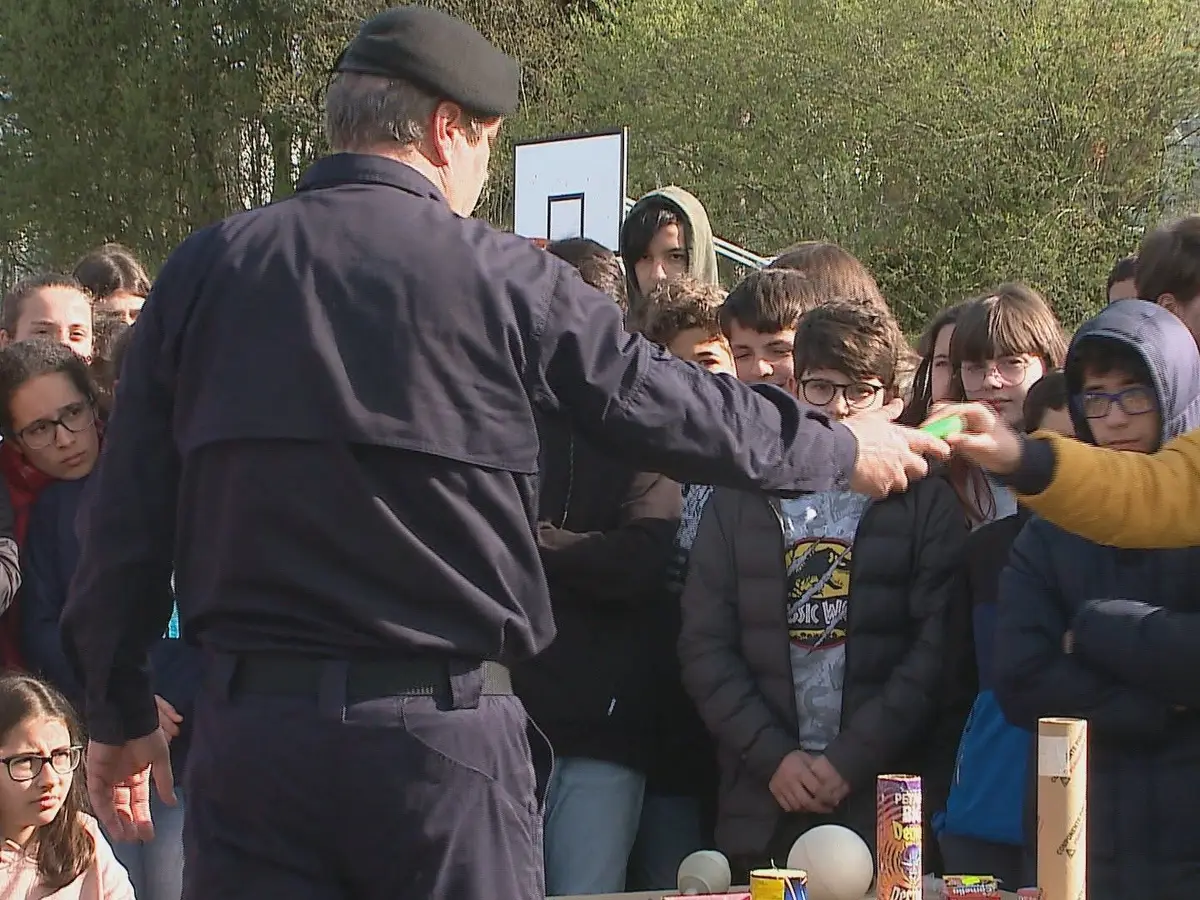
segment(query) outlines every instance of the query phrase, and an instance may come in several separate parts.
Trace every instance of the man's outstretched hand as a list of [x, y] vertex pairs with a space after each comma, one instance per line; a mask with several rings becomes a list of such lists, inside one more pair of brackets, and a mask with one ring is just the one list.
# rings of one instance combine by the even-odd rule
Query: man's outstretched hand
[[906, 490], [910, 481], [919, 479], [928, 473], [927, 455], [941, 460], [948, 458], [951, 451], [946, 442], [918, 430], [895, 425], [893, 421], [903, 409], [903, 401], [897, 400], [882, 409], [850, 417], [843, 422], [854, 434], [858, 442], [858, 456], [850, 482], [851, 490], [879, 499], [886, 497], [891, 493]]
[[964, 424], [963, 430], [946, 438], [947, 442], [954, 451], [989, 472], [1000, 475], [1009, 475], [1017, 469], [1021, 461], [1023, 448], [1020, 436], [990, 408], [981, 404], [949, 404], [936, 409], [929, 422], [952, 415], [960, 416]]

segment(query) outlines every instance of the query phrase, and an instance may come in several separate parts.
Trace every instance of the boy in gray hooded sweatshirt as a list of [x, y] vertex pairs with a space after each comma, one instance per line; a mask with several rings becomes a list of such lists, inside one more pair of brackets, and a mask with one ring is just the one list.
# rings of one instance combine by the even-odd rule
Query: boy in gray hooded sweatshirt
[[699, 200], [687, 191], [674, 185], [645, 194], [632, 208], [622, 227], [620, 238], [620, 252], [625, 265], [630, 316], [636, 319], [643, 311], [647, 296], [661, 282], [686, 274], [706, 284], [719, 285], [717, 262], [712, 230], [707, 213]]

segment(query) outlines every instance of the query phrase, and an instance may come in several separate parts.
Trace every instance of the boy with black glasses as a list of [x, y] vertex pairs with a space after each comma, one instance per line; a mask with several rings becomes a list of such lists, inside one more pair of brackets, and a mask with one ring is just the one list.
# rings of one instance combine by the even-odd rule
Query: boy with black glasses
[[[844, 489], [782, 499], [716, 488], [700, 520], [682, 599], [683, 621], [680, 648], [684, 684], [716, 741], [722, 774], [716, 833], [716, 845], [743, 870], [783, 859], [797, 836], [816, 825], [832, 821], [852, 828], [872, 847], [875, 839], [875, 777], [889, 771], [924, 773], [925, 739], [940, 709], [945, 643], [945, 610], [960, 591], [966, 521], [949, 482], [935, 475], [880, 503]], [[836, 419], [883, 406], [897, 396], [898, 371], [908, 345], [890, 313], [857, 303], [833, 300], [805, 314], [796, 327], [792, 392]]]

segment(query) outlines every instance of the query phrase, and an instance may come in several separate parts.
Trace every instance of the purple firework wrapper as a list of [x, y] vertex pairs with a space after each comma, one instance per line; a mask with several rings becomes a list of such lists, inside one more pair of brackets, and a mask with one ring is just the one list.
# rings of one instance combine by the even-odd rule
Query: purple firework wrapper
[[920, 777], [909, 775], [880, 775], [877, 779], [877, 863], [876, 900], [921, 900], [923, 883], [922, 856], [923, 823], [922, 814], [922, 790]]

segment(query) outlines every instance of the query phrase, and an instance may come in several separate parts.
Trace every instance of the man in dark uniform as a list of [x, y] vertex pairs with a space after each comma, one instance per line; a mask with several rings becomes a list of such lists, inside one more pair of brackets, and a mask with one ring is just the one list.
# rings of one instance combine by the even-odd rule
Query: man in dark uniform
[[663, 354], [623, 329], [619, 310], [564, 263], [522, 239], [472, 219], [501, 119], [518, 105], [519, 68], [467, 24], [425, 7], [407, 6], [369, 20], [341, 57], [327, 97], [327, 126], [334, 153], [305, 172], [294, 198], [229, 218], [189, 237], [167, 261], [135, 327], [89, 503], [81, 516], [82, 556], [63, 623], [65, 641], [86, 682], [90, 792], [97, 815], [118, 838], [149, 836], [149, 780], [172, 798], [166, 739], [158, 726], [145, 655], [172, 615], [167, 587], [174, 566], [185, 635], [204, 647], [207, 668], [187, 774], [186, 899], [529, 900], [543, 896], [540, 804], [523, 708], [512, 696], [506, 664], [529, 658], [551, 642], [554, 626], [535, 541], [537, 442], [533, 409], [564, 416], [591, 439], [639, 467], [686, 481], [771, 490], [822, 490], [841, 482], [880, 496], [926, 473], [921, 453], [946, 454], [945, 444], [878, 418], [846, 428], [800, 406], [776, 388], [753, 390]]

